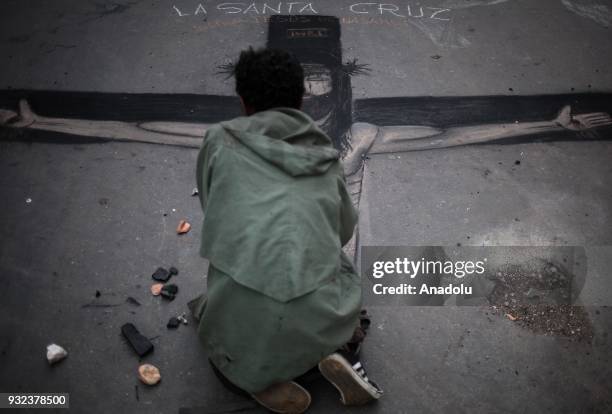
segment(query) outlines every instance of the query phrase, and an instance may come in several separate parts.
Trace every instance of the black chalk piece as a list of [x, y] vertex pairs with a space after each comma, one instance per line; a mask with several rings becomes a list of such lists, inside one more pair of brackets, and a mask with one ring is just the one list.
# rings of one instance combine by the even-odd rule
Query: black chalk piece
[[169, 273], [172, 275], [178, 275], [179, 272], [177, 268], [175, 267], [170, 267], [169, 269]]
[[171, 317], [173, 318], [170, 318], [167, 324], [167, 328], [172, 329], [176, 329], [180, 325], [180, 321], [175, 317]]
[[141, 334], [139, 332], [134, 325], [130, 323], [125, 323], [121, 328], [122, 334], [128, 341], [136, 353], [141, 357], [142, 357], [154, 350], [154, 345], [145, 337]]
[[174, 284], [167, 284], [162, 287], [162, 292], [166, 291], [165, 292], [170, 294], [175, 295], [178, 293], [178, 286]]
[[165, 269], [160, 267], [153, 273], [152, 278], [155, 280], [161, 282], [167, 282], [171, 276], [171, 274]]

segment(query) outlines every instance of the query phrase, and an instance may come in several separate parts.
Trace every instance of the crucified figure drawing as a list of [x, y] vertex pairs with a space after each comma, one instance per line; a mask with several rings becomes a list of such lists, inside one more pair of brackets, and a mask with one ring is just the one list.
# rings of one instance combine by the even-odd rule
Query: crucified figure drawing
[[[531, 122], [502, 123], [462, 126], [443, 129], [415, 125], [379, 126], [367, 123], [354, 122], [347, 133], [348, 149], [342, 154], [345, 173], [354, 203], [358, 207], [361, 192], [364, 161], [368, 155], [440, 149], [465, 145], [491, 142], [507, 138], [557, 132], [566, 130], [581, 132], [612, 125], [612, 116], [603, 112], [573, 114], [570, 106], [564, 106], [554, 119]], [[48, 131], [72, 135], [101, 138], [110, 141], [118, 141], [148, 143], [193, 148], [200, 148], [206, 131], [211, 124], [178, 122], [130, 122], [44, 117], [33, 112], [26, 100], [20, 100], [18, 111], [0, 109], [0, 126], [15, 128]]]

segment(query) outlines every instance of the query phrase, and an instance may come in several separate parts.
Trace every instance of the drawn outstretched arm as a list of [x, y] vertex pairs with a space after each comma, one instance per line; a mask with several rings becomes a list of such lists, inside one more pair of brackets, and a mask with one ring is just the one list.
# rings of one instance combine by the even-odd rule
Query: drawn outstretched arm
[[577, 131], [584, 131], [594, 128], [612, 125], [612, 119], [609, 114], [601, 112], [572, 115], [570, 106], [564, 106], [554, 120], [531, 122], [519, 122], [507, 124], [487, 124], [472, 126], [449, 128], [443, 131], [429, 128], [436, 135], [416, 137], [408, 130], [402, 133], [402, 129], [412, 129], [412, 127], [382, 127], [378, 139], [372, 145], [370, 153], [402, 152], [450, 147], [471, 144], [489, 142], [501, 139], [529, 135], [566, 130]]
[[445, 148], [478, 143], [491, 142], [500, 139], [549, 132], [568, 130], [579, 132], [612, 125], [612, 119], [608, 113], [591, 113], [572, 115], [570, 106], [565, 106], [554, 120], [547, 121], [504, 124], [488, 124], [472, 126], [450, 128], [445, 130], [424, 126], [390, 126], [380, 127], [367, 123], [354, 123], [349, 131], [349, 141], [351, 146], [343, 158], [344, 168], [351, 197], [355, 206], [359, 207], [363, 174], [363, 163], [367, 155], [372, 154], [393, 153]]
[[364, 123], [355, 123], [349, 132], [350, 136], [351, 147], [344, 158], [346, 175], [356, 174], [361, 167], [365, 156], [369, 154], [394, 153], [453, 147], [463, 145], [490, 142], [500, 139], [549, 132], [568, 130], [579, 132], [612, 125], [612, 119], [609, 114], [601, 112], [572, 115], [570, 106], [564, 106], [555, 119], [546, 121], [503, 124], [487, 124], [471, 126], [449, 128], [445, 130], [424, 126], [391, 126], [379, 127], [375, 125]]
[[73, 135], [96, 137], [116, 141], [128, 141], [197, 148], [201, 146], [205, 131], [211, 125], [202, 123], [158, 122], [135, 123], [118, 121], [100, 121], [92, 120], [44, 117], [34, 113], [25, 100], [20, 100], [19, 105], [19, 113], [9, 110], [0, 109], [0, 125], [15, 128], [23, 128], [56, 132]]

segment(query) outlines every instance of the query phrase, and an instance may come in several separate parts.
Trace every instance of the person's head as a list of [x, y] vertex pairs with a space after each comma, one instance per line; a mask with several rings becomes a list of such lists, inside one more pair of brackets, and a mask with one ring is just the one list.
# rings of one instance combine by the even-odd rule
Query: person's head
[[296, 57], [285, 51], [278, 49], [264, 49], [254, 50], [250, 48], [241, 52], [239, 59], [234, 68], [234, 73], [236, 84], [236, 92], [241, 98], [246, 115], [278, 107], [286, 107], [300, 109], [305, 90], [303, 69]]

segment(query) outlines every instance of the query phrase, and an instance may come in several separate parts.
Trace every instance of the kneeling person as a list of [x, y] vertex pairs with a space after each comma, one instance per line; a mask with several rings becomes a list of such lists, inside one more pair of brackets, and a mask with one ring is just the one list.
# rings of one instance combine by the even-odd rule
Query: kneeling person
[[198, 333], [215, 369], [234, 385], [247, 392], [260, 403], [275, 412], [303, 412], [311, 402], [309, 393], [292, 380], [318, 365], [323, 375], [335, 385], [347, 405], [361, 404], [379, 397], [382, 393], [366, 376], [355, 355], [339, 350], [351, 338], [358, 324], [361, 302], [360, 278], [341, 248], [352, 238], [357, 216], [347, 191], [338, 152], [333, 148], [330, 138], [300, 109], [304, 92], [304, 77], [301, 65], [293, 56], [283, 51], [266, 49], [255, 51], [251, 49], [242, 52], [234, 70], [237, 92], [240, 97], [245, 116], [215, 125], [207, 130], [197, 163], [197, 182], [204, 215], [201, 254], [210, 261], [206, 294], [189, 304], [199, 322]]

